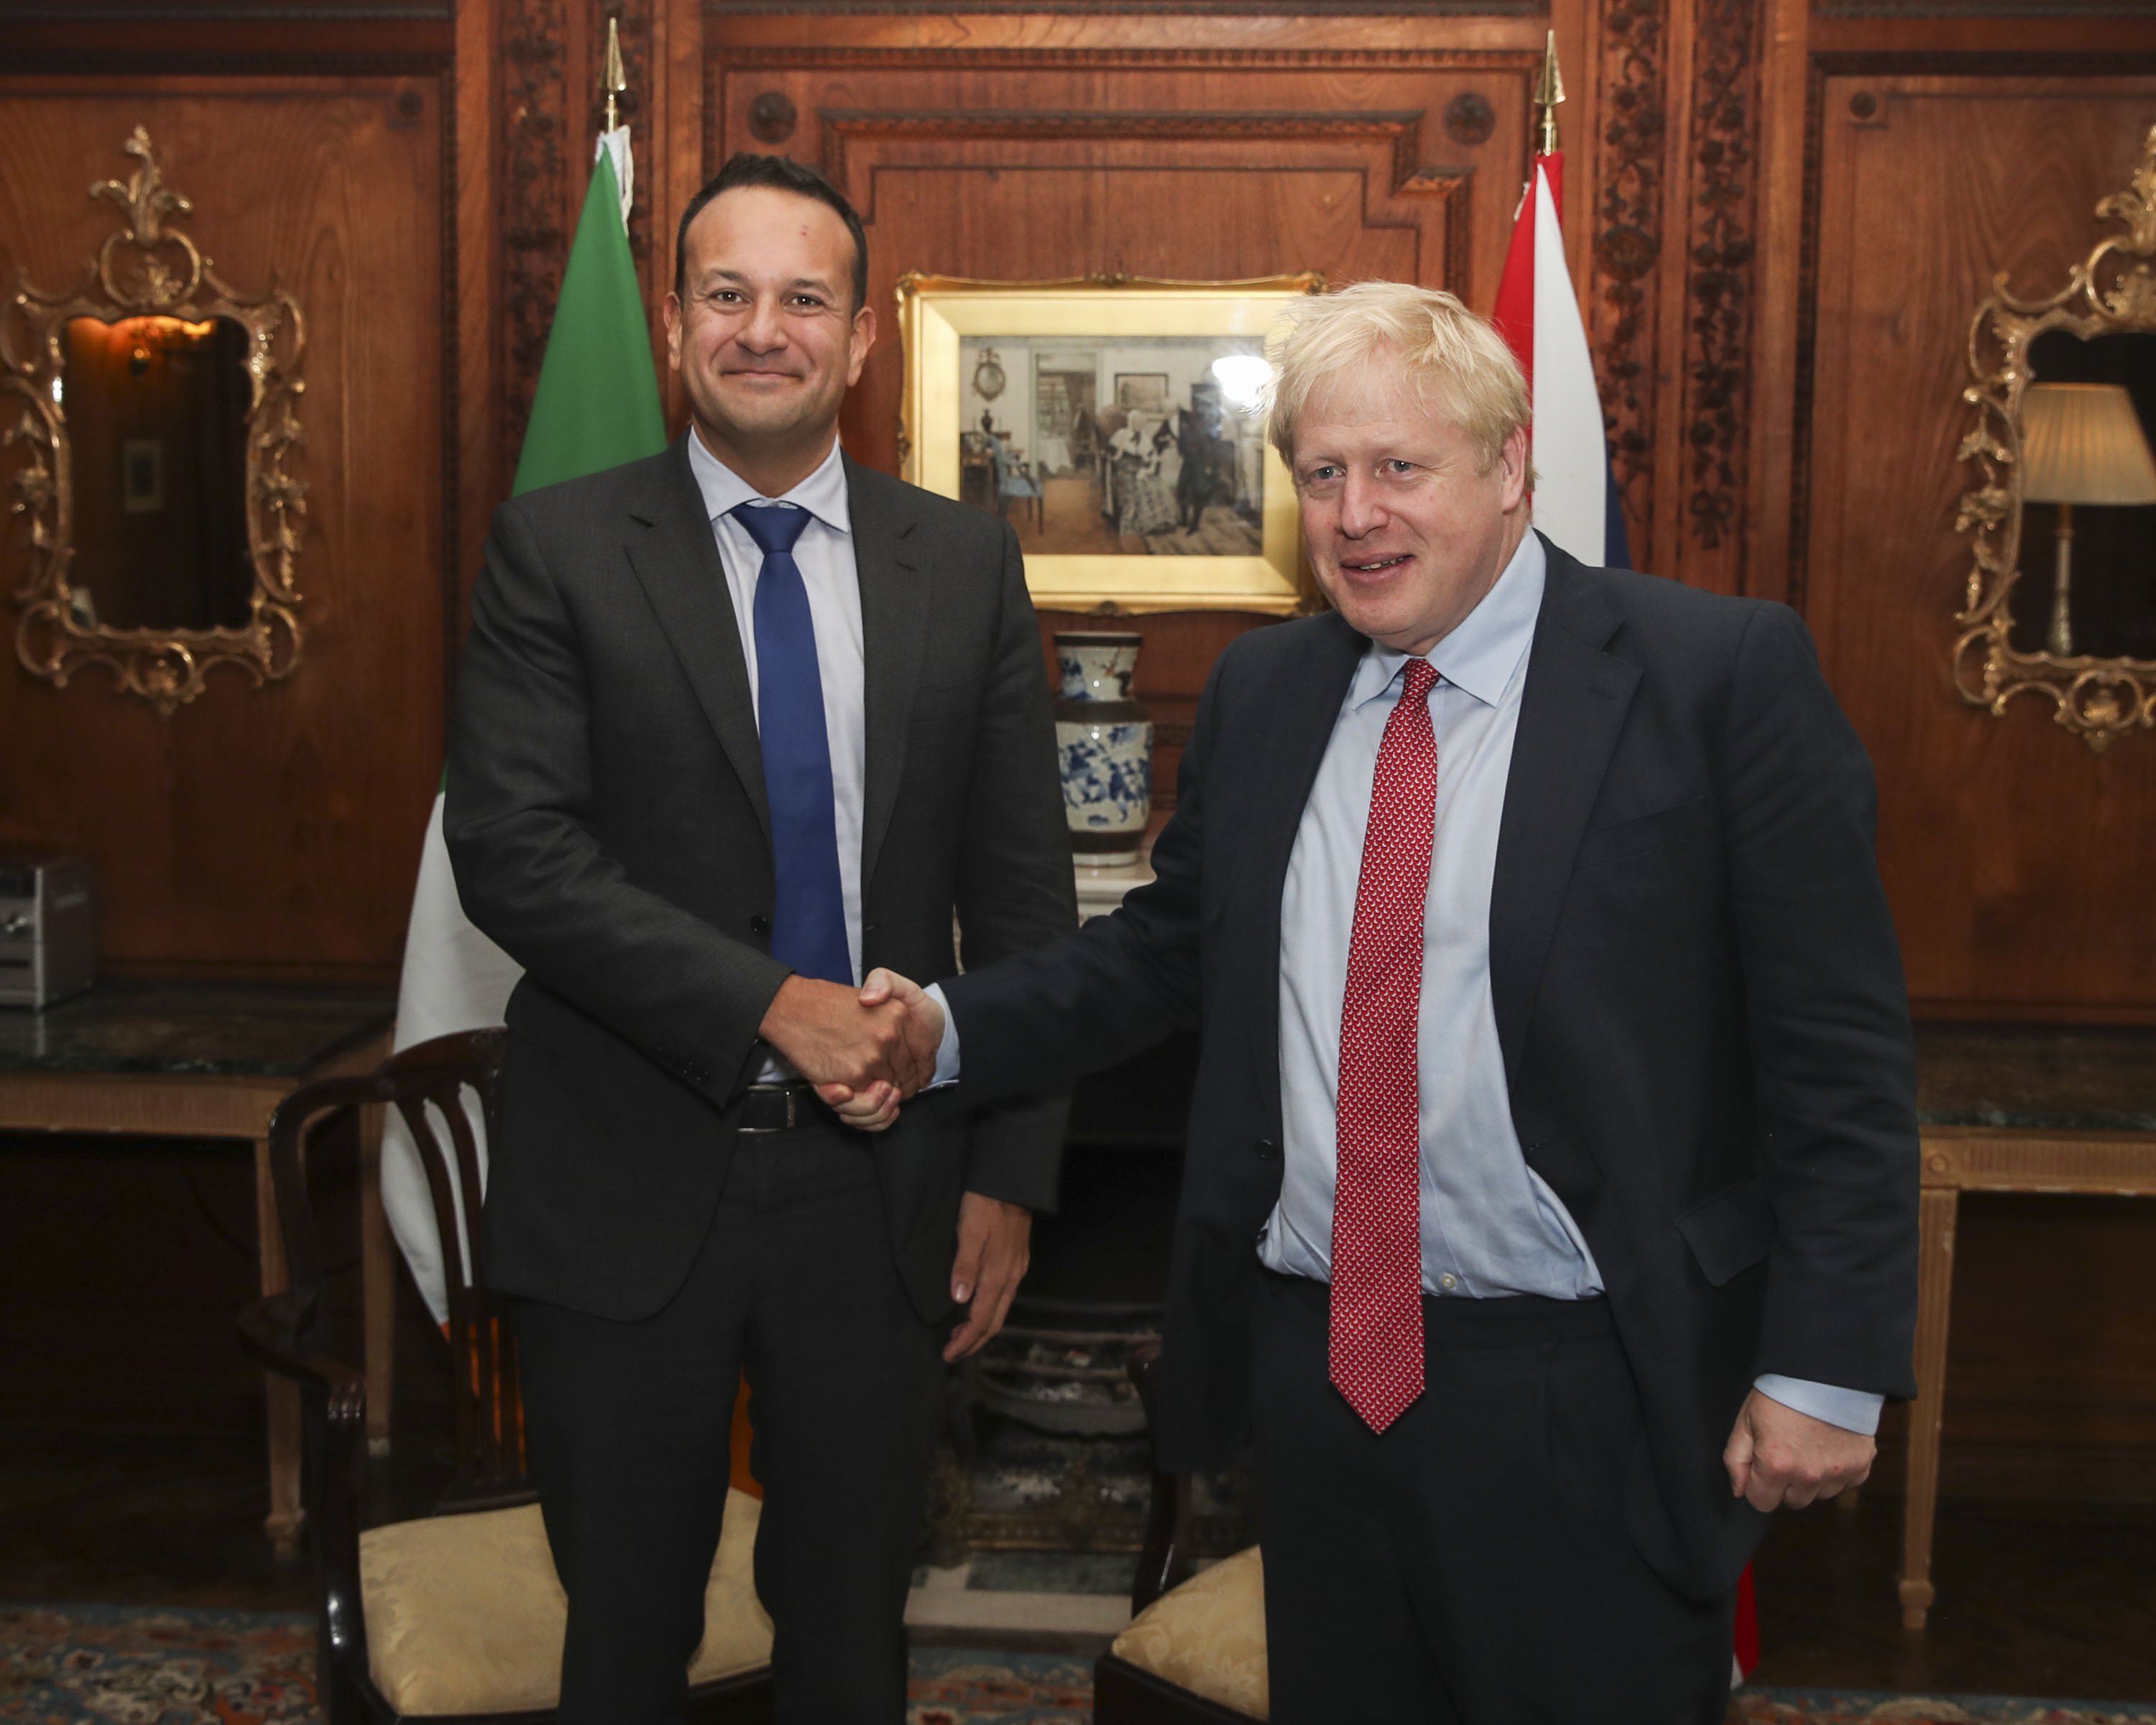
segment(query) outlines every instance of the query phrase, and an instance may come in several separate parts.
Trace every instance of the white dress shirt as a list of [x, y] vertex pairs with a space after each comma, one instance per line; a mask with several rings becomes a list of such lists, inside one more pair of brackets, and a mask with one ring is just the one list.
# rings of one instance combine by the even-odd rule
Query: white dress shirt
[[[805, 510], [812, 517], [792, 553], [803, 579], [814, 629], [830, 760], [838, 859], [848, 951], [855, 983], [863, 978], [861, 850], [865, 786], [865, 650], [861, 606], [843, 458], [837, 443], [816, 470], [780, 498], [764, 498], [710, 452], [693, 429], [689, 439], [690, 465], [711, 519], [745, 658], [752, 711], [757, 711], [759, 670], [752, 608], [764, 554], [731, 511], [745, 503], [767, 503]], [[758, 1082], [783, 1082], [798, 1076], [775, 1054], [763, 1064]]]

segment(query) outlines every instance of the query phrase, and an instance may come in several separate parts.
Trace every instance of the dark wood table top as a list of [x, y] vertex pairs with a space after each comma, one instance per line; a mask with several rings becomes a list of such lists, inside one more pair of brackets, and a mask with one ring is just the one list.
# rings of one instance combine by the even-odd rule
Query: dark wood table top
[[13, 1072], [245, 1076], [296, 1079], [392, 1025], [395, 1008], [394, 991], [185, 981], [121, 982], [115, 980], [42, 1010], [0, 1007], [0, 1074]]
[[2156, 1026], [2007, 1025], [1931, 1023], [1917, 1026], [1919, 1118], [1925, 1126], [1974, 1126], [2039, 1131], [2104, 1131], [2156, 1132]]

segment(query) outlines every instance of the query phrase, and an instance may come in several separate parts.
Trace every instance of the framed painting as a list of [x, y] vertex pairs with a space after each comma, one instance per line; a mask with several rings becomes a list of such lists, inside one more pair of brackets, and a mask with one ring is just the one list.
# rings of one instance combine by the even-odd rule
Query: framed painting
[[1000, 283], [908, 274], [897, 286], [905, 372], [903, 471], [908, 480], [1001, 516], [1016, 529], [1035, 604], [1061, 610], [1227, 608], [1285, 614], [1303, 609], [1312, 589], [1301, 567], [1298, 511], [1287, 468], [1265, 438], [1268, 333], [1291, 300], [1323, 289], [1316, 274], [1229, 283], [1177, 283], [1112, 276], [1044, 283]]

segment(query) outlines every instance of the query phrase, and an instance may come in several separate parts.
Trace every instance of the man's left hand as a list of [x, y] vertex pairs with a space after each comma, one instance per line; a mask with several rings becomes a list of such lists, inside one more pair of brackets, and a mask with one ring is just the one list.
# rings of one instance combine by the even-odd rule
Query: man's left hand
[[951, 1288], [953, 1301], [968, 1307], [968, 1316], [952, 1336], [942, 1355], [946, 1362], [954, 1362], [976, 1353], [1002, 1328], [1010, 1304], [1029, 1265], [1031, 1212], [1026, 1208], [968, 1191], [963, 1195], [958, 1221], [958, 1244]]
[[1762, 1512], [1800, 1507], [1865, 1482], [1876, 1455], [1875, 1439], [1792, 1409], [1754, 1389], [1741, 1408], [1723, 1456], [1733, 1491]]

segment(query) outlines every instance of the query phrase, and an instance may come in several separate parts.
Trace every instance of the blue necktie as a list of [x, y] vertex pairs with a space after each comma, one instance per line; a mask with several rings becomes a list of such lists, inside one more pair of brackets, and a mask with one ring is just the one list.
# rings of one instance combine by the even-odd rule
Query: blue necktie
[[814, 630], [803, 578], [792, 550], [812, 516], [800, 508], [742, 504], [732, 511], [764, 553], [753, 601], [761, 749], [771, 821], [776, 886], [771, 941], [772, 955], [802, 975], [850, 985], [853, 982], [837, 846], [834, 785]]

